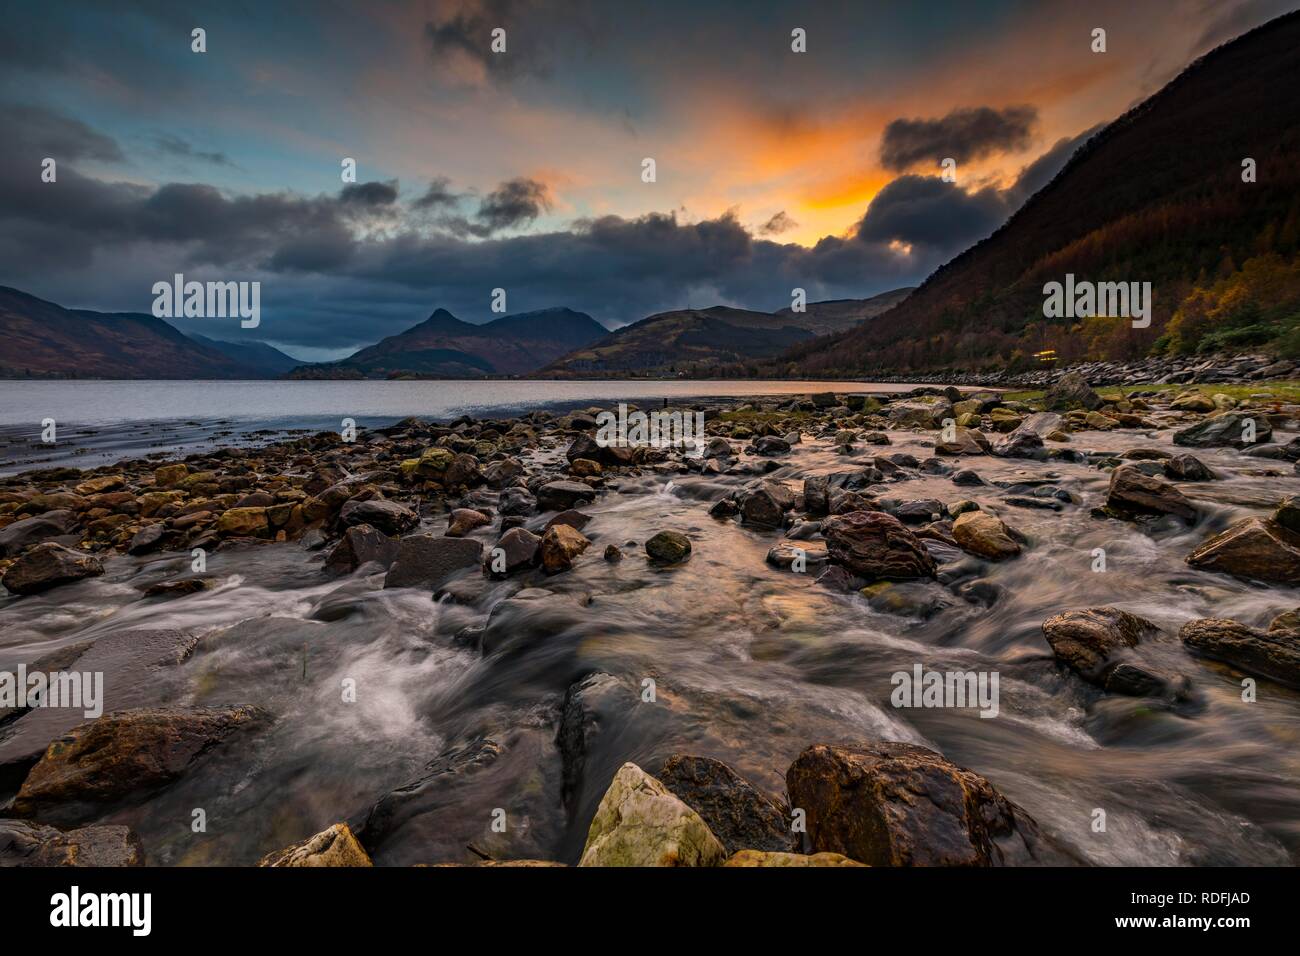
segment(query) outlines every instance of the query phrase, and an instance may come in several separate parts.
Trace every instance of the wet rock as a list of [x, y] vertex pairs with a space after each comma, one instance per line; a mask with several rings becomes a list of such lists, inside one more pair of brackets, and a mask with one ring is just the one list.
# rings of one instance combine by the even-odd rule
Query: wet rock
[[1273, 521], [1288, 531], [1295, 533], [1300, 533], [1300, 498], [1293, 496], [1288, 496], [1279, 505], [1273, 515]]
[[856, 592], [864, 586], [865, 581], [839, 565], [832, 565], [819, 575], [815, 581], [818, 585], [832, 591], [846, 594]]
[[369, 856], [353, 834], [347, 823], [339, 823], [305, 840], [263, 857], [258, 866], [263, 867], [369, 867], [373, 865]]
[[1074, 408], [1094, 410], [1102, 406], [1103, 400], [1090, 386], [1087, 380], [1078, 372], [1067, 372], [1048, 390], [1043, 399], [1043, 407], [1050, 411], [1067, 411]]
[[1263, 631], [1231, 620], [1206, 618], [1189, 621], [1181, 628], [1179, 636], [1184, 645], [1194, 652], [1208, 658], [1229, 664], [1245, 673], [1266, 678], [1294, 687], [1300, 687], [1300, 632], [1285, 627]]
[[879, 512], [857, 511], [825, 519], [821, 527], [827, 541], [830, 560], [845, 567], [854, 574], [870, 579], [905, 579], [936, 576], [937, 570], [935, 562], [919, 539], [893, 516]]
[[944, 419], [953, 417], [952, 405], [946, 398], [939, 396], [920, 396], [910, 399], [891, 402], [884, 412], [890, 421], [902, 427], [927, 429], [938, 428]]
[[590, 545], [590, 541], [580, 531], [566, 524], [558, 524], [549, 528], [541, 538], [540, 547], [541, 563], [546, 572], [552, 574], [569, 570], [572, 566], [574, 559], [582, 553]]
[[[1211, 447], [1232, 447], [1240, 449], [1256, 443], [1266, 443], [1272, 438], [1272, 429], [1266, 415], [1232, 411], [1219, 414], [1176, 432], [1173, 437], [1174, 444], [1186, 447], [1206, 448]], [[1251, 435], [1252, 426], [1254, 431], [1252, 440], [1247, 440]]]
[[509, 530], [498, 540], [488, 557], [487, 566], [490, 573], [497, 576], [504, 576], [535, 566], [539, 563], [541, 538], [524, 528], [517, 527]]
[[756, 454], [767, 456], [772, 456], [785, 454], [791, 452], [791, 443], [785, 439], [770, 435], [761, 437], [755, 441], [753, 447]]
[[651, 562], [660, 565], [669, 565], [679, 563], [688, 559], [692, 551], [692, 545], [690, 540], [686, 535], [673, 531], [661, 531], [650, 538], [645, 545], [646, 552]]
[[733, 517], [739, 514], [739, 506], [736, 500], [732, 497], [727, 497], [719, 500], [712, 505], [709, 510], [709, 516], [718, 519], [725, 519]]
[[805, 810], [809, 843], [815, 852], [833, 852], [872, 866], [994, 866], [1053, 861], [1054, 854], [1040, 835], [1033, 819], [980, 775], [957, 766], [927, 748], [906, 743], [886, 742], [860, 747], [815, 745], [802, 752], [786, 774], [792, 806]]
[[133, 536], [126, 549], [127, 553], [133, 555], [142, 555], [159, 549], [167, 533], [166, 527], [160, 523], [155, 523], [144, 527]]
[[1166, 476], [1172, 480], [1198, 482], [1214, 480], [1216, 476], [1206, 465], [1197, 458], [1188, 454], [1168, 458], [1163, 464], [1163, 469]]
[[524, 472], [523, 466], [516, 458], [506, 458], [490, 462], [482, 468], [482, 477], [489, 487], [500, 490], [505, 488], [514, 483]]
[[342, 506], [338, 517], [344, 526], [370, 525], [389, 535], [397, 535], [418, 525], [419, 517], [415, 512], [395, 502], [379, 499], [373, 499], [364, 501], [350, 500]]
[[180, 484], [189, 474], [189, 467], [183, 463], [173, 463], [158, 467], [153, 472], [156, 485], [160, 488], [169, 488]]
[[104, 570], [99, 558], [66, 548], [53, 542], [44, 542], [29, 549], [6, 570], [0, 581], [9, 591], [21, 595], [35, 594], [60, 585], [103, 574]]
[[662, 784], [631, 763], [625, 763], [619, 770], [599, 806], [589, 830], [578, 866], [643, 866], [664, 867], [721, 865], [727, 856], [721, 844], [698, 814], [674, 795]]
[[607, 562], [616, 563], [622, 561], [624, 557], [622, 550], [616, 545], [611, 544], [606, 546], [603, 556]]
[[957, 516], [952, 528], [953, 538], [963, 550], [991, 560], [1002, 560], [1018, 556], [1022, 549], [1011, 529], [996, 516], [982, 511], [967, 511]]
[[954, 485], [963, 487], [982, 486], [986, 484], [980, 475], [975, 471], [968, 469], [963, 469], [954, 473], [950, 479]]
[[1053, 412], [1041, 412], [1026, 416], [1018, 426], [1016, 431], [1036, 435], [1041, 438], [1048, 439], [1052, 435], [1060, 430], [1062, 423], [1062, 416]]
[[391, 566], [398, 553], [399, 547], [398, 541], [368, 524], [359, 524], [347, 529], [343, 537], [326, 558], [324, 569], [333, 574], [349, 574], [366, 564], [373, 563], [386, 570]]
[[460, 488], [477, 486], [483, 482], [483, 477], [478, 460], [472, 455], [465, 453], [455, 454], [455, 456], [445, 470], [442, 477], [442, 483], [448, 488]]
[[557, 514], [548, 520], [543, 530], [546, 531], [557, 525], [567, 525], [580, 532], [591, 520], [591, 516], [575, 509], [568, 509]]
[[1100, 607], [1066, 612], [1048, 619], [1043, 624], [1044, 635], [1057, 659], [1085, 680], [1110, 692], [1139, 696], [1162, 696], [1185, 697], [1189, 689], [1188, 681], [1180, 675], [1163, 673], [1139, 663], [1128, 653], [1145, 639], [1159, 634], [1159, 628], [1152, 622], [1112, 607]]
[[502, 491], [498, 504], [498, 513], [503, 516], [518, 516], [523, 517], [532, 514], [537, 508], [536, 498], [527, 489], [519, 487], [512, 487]]
[[472, 539], [418, 534], [405, 536], [398, 541], [398, 551], [386, 577], [384, 587], [432, 587], [440, 584], [453, 574], [467, 568], [481, 566], [483, 547], [481, 543]]
[[679, 754], [669, 758], [655, 776], [669, 790], [698, 814], [730, 855], [742, 850], [771, 851], [789, 851], [796, 848], [790, 822], [785, 811], [725, 764], [711, 758]]
[[725, 459], [733, 457], [734, 453], [731, 444], [724, 438], [720, 436], [715, 436], [708, 441], [705, 447], [703, 455], [704, 459]]
[[801, 541], [792, 541], [786, 540], [771, 548], [765, 557], [768, 563], [780, 568], [796, 571], [796, 573], [813, 573], [822, 570], [828, 562], [828, 555], [823, 544], [819, 542]]
[[1242, 520], [1209, 539], [1187, 556], [1186, 563], [1195, 568], [1250, 579], [1288, 584], [1300, 584], [1300, 535], [1269, 519], [1251, 517]]
[[29, 547], [49, 539], [74, 534], [77, 524], [77, 515], [70, 510], [56, 509], [39, 515], [18, 520], [0, 530], [0, 558], [16, 556]]
[[575, 439], [566, 452], [566, 459], [571, 462], [579, 458], [583, 458], [596, 461], [605, 466], [626, 467], [635, 464], [642, 449], [623, 445], [600, 445], [593, 436], [584, 434]]
[[603, 466], [598, 462], [589, 459], [577, 458], [570, 462], [569, 467], [569, 474], [576, 478], [597, 477], [602, 476], [603, 470]]
[[823, 516], [829, 513], [829, 481], [827, 476], [809, 476], [804, 479], [803, 488], [804, 506], [807, 513], [814, 516]]
[[991, 454], [998, 457], [1009, 458], [1019, 458], [1043, 460], [1046, 456], [1042, 438], [1030, 431], [1021, 431], [1017, 430], [994, 442], [991, 448]]
[[491, 519], [479, 511], [468, 508], [453, 509], [449, 516], [446, 537], [463, 537], [475, 529], [489, 524]]
[[253, 507], [231, 508], [222, 513], [217, 519], [216, 530], [224, 536], [253, 537], [264, 537], [269, 535], [270, 529], [266, 506]]
[[0, 818], [0, 867], [128, 867], [145, 865], [145, 854], [139, 839], [128, 827], [119, 825], [89, 826], [67, 831], [21, 820]]
[[795, 496], [785, 485], [774, 481], [765, 481], [759, 487], [744, 494], [739, 505], [739, 512], [744, 523], [758, 527], [773, 528], [779, 527], [784, 521], [785, 512], [794, 506]]
[[1160, 478], [1145, 475], [1134, 464], [1117, 467], [1112, 473], [1105, 501], [1105, 509], [1117, 517], [1130, 518], [1146, 515], [1162, 516], [1171, 515], [1193, 523], [1198, 515], [1197, 509], [1175, 486]]
[[117, 711], [72, 729], [54, 741], [28, 775], [12, 805], [17, 816], [36, 816], [59, 823], [85, 814], [100, 816], [102, 806], [172, 783], [229, 737], [258, 727], [267, 720], [265, 712], [255, 707], [246, 706], [228, 709], [146, 709]]
[[142, 595], [147, 598], [156, 597], [178, 597], [185, 596], [206, 590], [210, 585], [207, 580], [200, 578], [187, 578], [182, 580], [158, 582], [143, 588]]
[[895, 517], [907, 524], [923, 524], [936, 519], [946, 511], [943, 503], [936, 499], [915, 499], [902, 502], [895, 507], [892, 512]]
[[537, 502], [539, 510], [546, 511], [556, 510], [563, 511], [594, 500], [596, 493], [592, 487], [584, 483], [571, 481], [554, 481], [541, 486], [537, 492]]
[[744, 849], [736, 852], [723, 863], [723, 867], [861, 867], [865, 865], [837, 853], [824, 852], [807, 855], [791, 852], [768, 852], [751, 849]]

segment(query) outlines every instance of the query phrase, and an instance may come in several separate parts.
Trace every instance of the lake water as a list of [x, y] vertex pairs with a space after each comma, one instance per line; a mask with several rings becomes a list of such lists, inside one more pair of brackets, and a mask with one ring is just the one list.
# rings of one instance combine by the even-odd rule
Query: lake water
[[[733, 397], [804, 395], [820, 391], [855, 392], [900, 392], [913, 386], [839, 381], [520, 381], [118, 381], [0, 381], [0, 475], [69, 462], [88, 467], [125, 457], [159, 453], [174, 454], [224, 444], [272, 439], [291, 429], [338, 430], [344, 418], [352, 418], [358, 427], [383, 427], [411, 415], [438, 421], [463, 415], [516, 414], [539, 408], [557, 411], [619, 401], [642, 402]], [[55, 445], [41, 442], [42, 422], [51, 417], [58, 425]]]

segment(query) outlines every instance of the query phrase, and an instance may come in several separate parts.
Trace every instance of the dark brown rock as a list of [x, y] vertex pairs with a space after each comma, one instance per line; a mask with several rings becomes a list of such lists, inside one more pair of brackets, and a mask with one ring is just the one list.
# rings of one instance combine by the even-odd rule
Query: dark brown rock
[[1238, 522], [1209, 539], [1187, 556], [1186, 562], [1194, 568], [1237, 576], [1243, 578], [1288, 584], [1300, 584], [1300, 535], [1269, 519], [1251, 517]]
[[1196, 507], [1174, 486], [1163, 479], [1145, 475], [1134, 466], [1124, 465], [1114, 469], [1109, 483], [1105, 505], [1106, 509], [1119, 517], [1153, 516], [1172, 515], [1190, 522], [1196, 521], [1198, 513]]
[[1264, 677], [1294, 687], [1300, 687], [1300, 631], [1283, 626], [1263, 631], [1231, 620], [1206, 618], [1189, 621], [1180, 630], [1180, 638], [1187, 648], [1205, 657], [1227, 663], [1248, 674]]
[[1056, 861], [1028, 813], [1007, 799], [979, 774], [956, 766], [931, 750], [907, 743], [886, 742], [860, 747], [815, 745], [802, 752], [786, 774], [792, 807], [805, 811], [811, 852], [834, 852], [872, 866], [994, 866]]
[[0, 581], [9, 591], [22, 595], [35, 594], [63, 584], [103, 574], [103, 567], [98, 558], [51, 542], [44, 542], [29, 549], [12, 565], [7, 569]]
[[655, 776], [675, 795], [699, 814], [730, 855], [740, 850], [790, 851], [797, 848], [787, 812], [763, 794], [724, 763], [711, 758], [678, 754], [669, 758]]
[[920, 540], [895, 518], [882, 512], [856, 511], [826, 519], [821, 526], [826, 538], [831, 561], [862, 577], [872, 579], [903, 579], [935, 577], [937, 572], [935, 562]]

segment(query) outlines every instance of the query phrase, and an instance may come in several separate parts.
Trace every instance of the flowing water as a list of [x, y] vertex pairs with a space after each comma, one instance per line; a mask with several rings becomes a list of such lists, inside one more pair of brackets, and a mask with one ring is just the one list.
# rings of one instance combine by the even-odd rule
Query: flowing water
[[[577, 859], [592, 809], [619, 764], [630, 760], [650, 769], [674, 751], [720, 758], [774, 797], [784, 797], [784, 770], [809, 743], [902, 740], [923, 744], [984, 775], [1083, 860], [1097, 864], [1293, 864], [1300, 853], [1300, 694], [1260, 679], [1257, 701], [1243, 702], [1240, 673], [1188, 657], [1175, 634], [1190, 617], [1228, 617], [1258, 626], [1300, 604], [1298, 589], [1255, 585], [1187, 568], [1182, 558], [1207, 535], [1241, 516], [1262, 513], [1299, 484], [1288, 466], [1221, 450], [1196, 453], [1225, 480], [1180, 486], [1204, 511], [1196, 528], [1147, 529], [1091, 516], [1109, 473], [1085, 465], [965, 458], [988, 481], [1050, 474], [1083, 501], [1060, 512], [1007, 506], [997, 486], [957, 488], [947, 476], [928, 476], [876, 490], [894, 498], [974, 498], [1028, 536], [1032, 544], [1019, 559], [992, 565], [932, 543], [942, 580], [895, 585], [893, 609], [876, 610], [859, 594], [839, 594], [764, 561], [781, 536], [708, 517], [708, 507], [755, 476], [649, 473], [623, 479], [587, 507], [592, 546], [569, 573], [549, 577], [538, 571], [495, 582], [472, 572], [435, 599], [425, 589], [383, 589], [382, 573], [330, 579], [320, 572], [321, 555], [292, 544], [222, 549], [208, 556], [215, 589], [174, 600], [143, 599], [137, 587], [189, 573], [189, 555], [109, 558], [105, 576], [19, 600], [0, 601], [0, 669], [124, 628], [179, 628], [203, 635], [194, 655], [159, 678], [158, 699], [185, 705], [258, 704], [276, 716], [269, 730], [236, 743], [146, 803], [104, 816], [138, 830], [152, 864], [243, 864], [346, 818], [361, 827], [371, 806], [393, 790], [367, 833], [377, 864], [470, 861], [469, 843], [498, 858]], [[1160, 623], [1166, 636], [1143, 646], [1144, 659], [1191, 676], [1194, 701], [1177, 707], [1101, 693], [1058, 669], [1041, 634], [1044, 619], [1067, 609], [1110, 604]], [[898, 709], [890, 705], [891, 675], [920, 664], [927, 670], [997, 671], [1001, 712], [986, 720], [973, 709]], [[594, 671], [618, 678], [573, 798], [566, 806], [556, 721], [566, 688]], [[892, 449], [862, 446], [851, 456], [807, 437], [769, 476], [799, 487], [806, 475], [854, 470], [875, 452], [931, 454], [926, 436], [891, 431]], [[667, 570], [647, 565], [641, 543], [664, 528], [684, 532], [695, 544], [689, 562]], [[1072, 448], [1116, 450], [1168, 444], [1163, 434], [1075, 433]], [[600, 557], [607, 544], [623, 546], [627, 559], [611, 564]], [[965, 600], [956, 590], [974, 580], [983, 601]], [[206, 812], [207, 833], [190, 828], [195, 808]], [[1092, 571], [1097, 547], [1106, 550], [1107, 571]], [[356, 701], [345, 704], [340, 688], [355, 681]], [[504, 810], [507, 832], [492, 832], [497, 810]], [[490, 654], [473, 637], [486, 622]], [[563, 443], [537, 459], [558, 462]], [[1094, 831], [1097, 809], [1105, 811], [1105, 832]], [[425, 525], [439, 532], [447, 519], [435, 515]], [[654, 702], [643, 701], [647, 678], [654, 682]], [[496, 759], [475, 748], [489, 737]]]

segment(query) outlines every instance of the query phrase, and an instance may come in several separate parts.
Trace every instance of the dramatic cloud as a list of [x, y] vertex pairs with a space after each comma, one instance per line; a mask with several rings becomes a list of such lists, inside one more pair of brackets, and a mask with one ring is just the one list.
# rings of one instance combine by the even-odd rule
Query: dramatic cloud
[[0, 103], [0, 129], [12, 133], [5, 137], [5, 151], [14, 150], [20, 143], [25, 148], [26, 158], [51, 157], [58, 161], [82, 159], [121, 161], [124, 157], [116, 141], [112, 138], [96, 131], [80, 121], [46, 108], [8, 103]]
[[398, 192], [397, 183], [395, 181], [386, 183], [372, 182], [349, 184], [344, 186], [340, 194], [340, 201], [345, 204], [354, 204], [366, 206], [377, 206], [390, 205], [397, 200]]
[[413, 202], [413, 207], [419, 209], [435, 209], [443, 207], [454, 206], [459, 202], [461, 196], [451, 190], [450, 180], [446, 177], [436, 177], [429, 185], [425, 193]]
[[501, 184], [481, 202], [477, 214], [478, 220], [490, 233], [518, 226], [536, 219], [543, 211], [552, 208], [546, 184], [527, 178], [517, 178]]
[[797, 223], [783, 210], [774, 215], [758, 229], [762, 235], [778, 235], [798, 227]]
[[987, 107], [956, 109], [940, 119], [896, 119], [886, 126], [881, 142], [880, 159], [884, 168], [902, 171], [923, 163], [936, 165], [946, 158], [952, 158], [960, 164], [1001, 152], [1016, 152], [1028, 148], [1037, 119], [1037, 110], [1031, 106], [1016, 106], [998, 110]]

